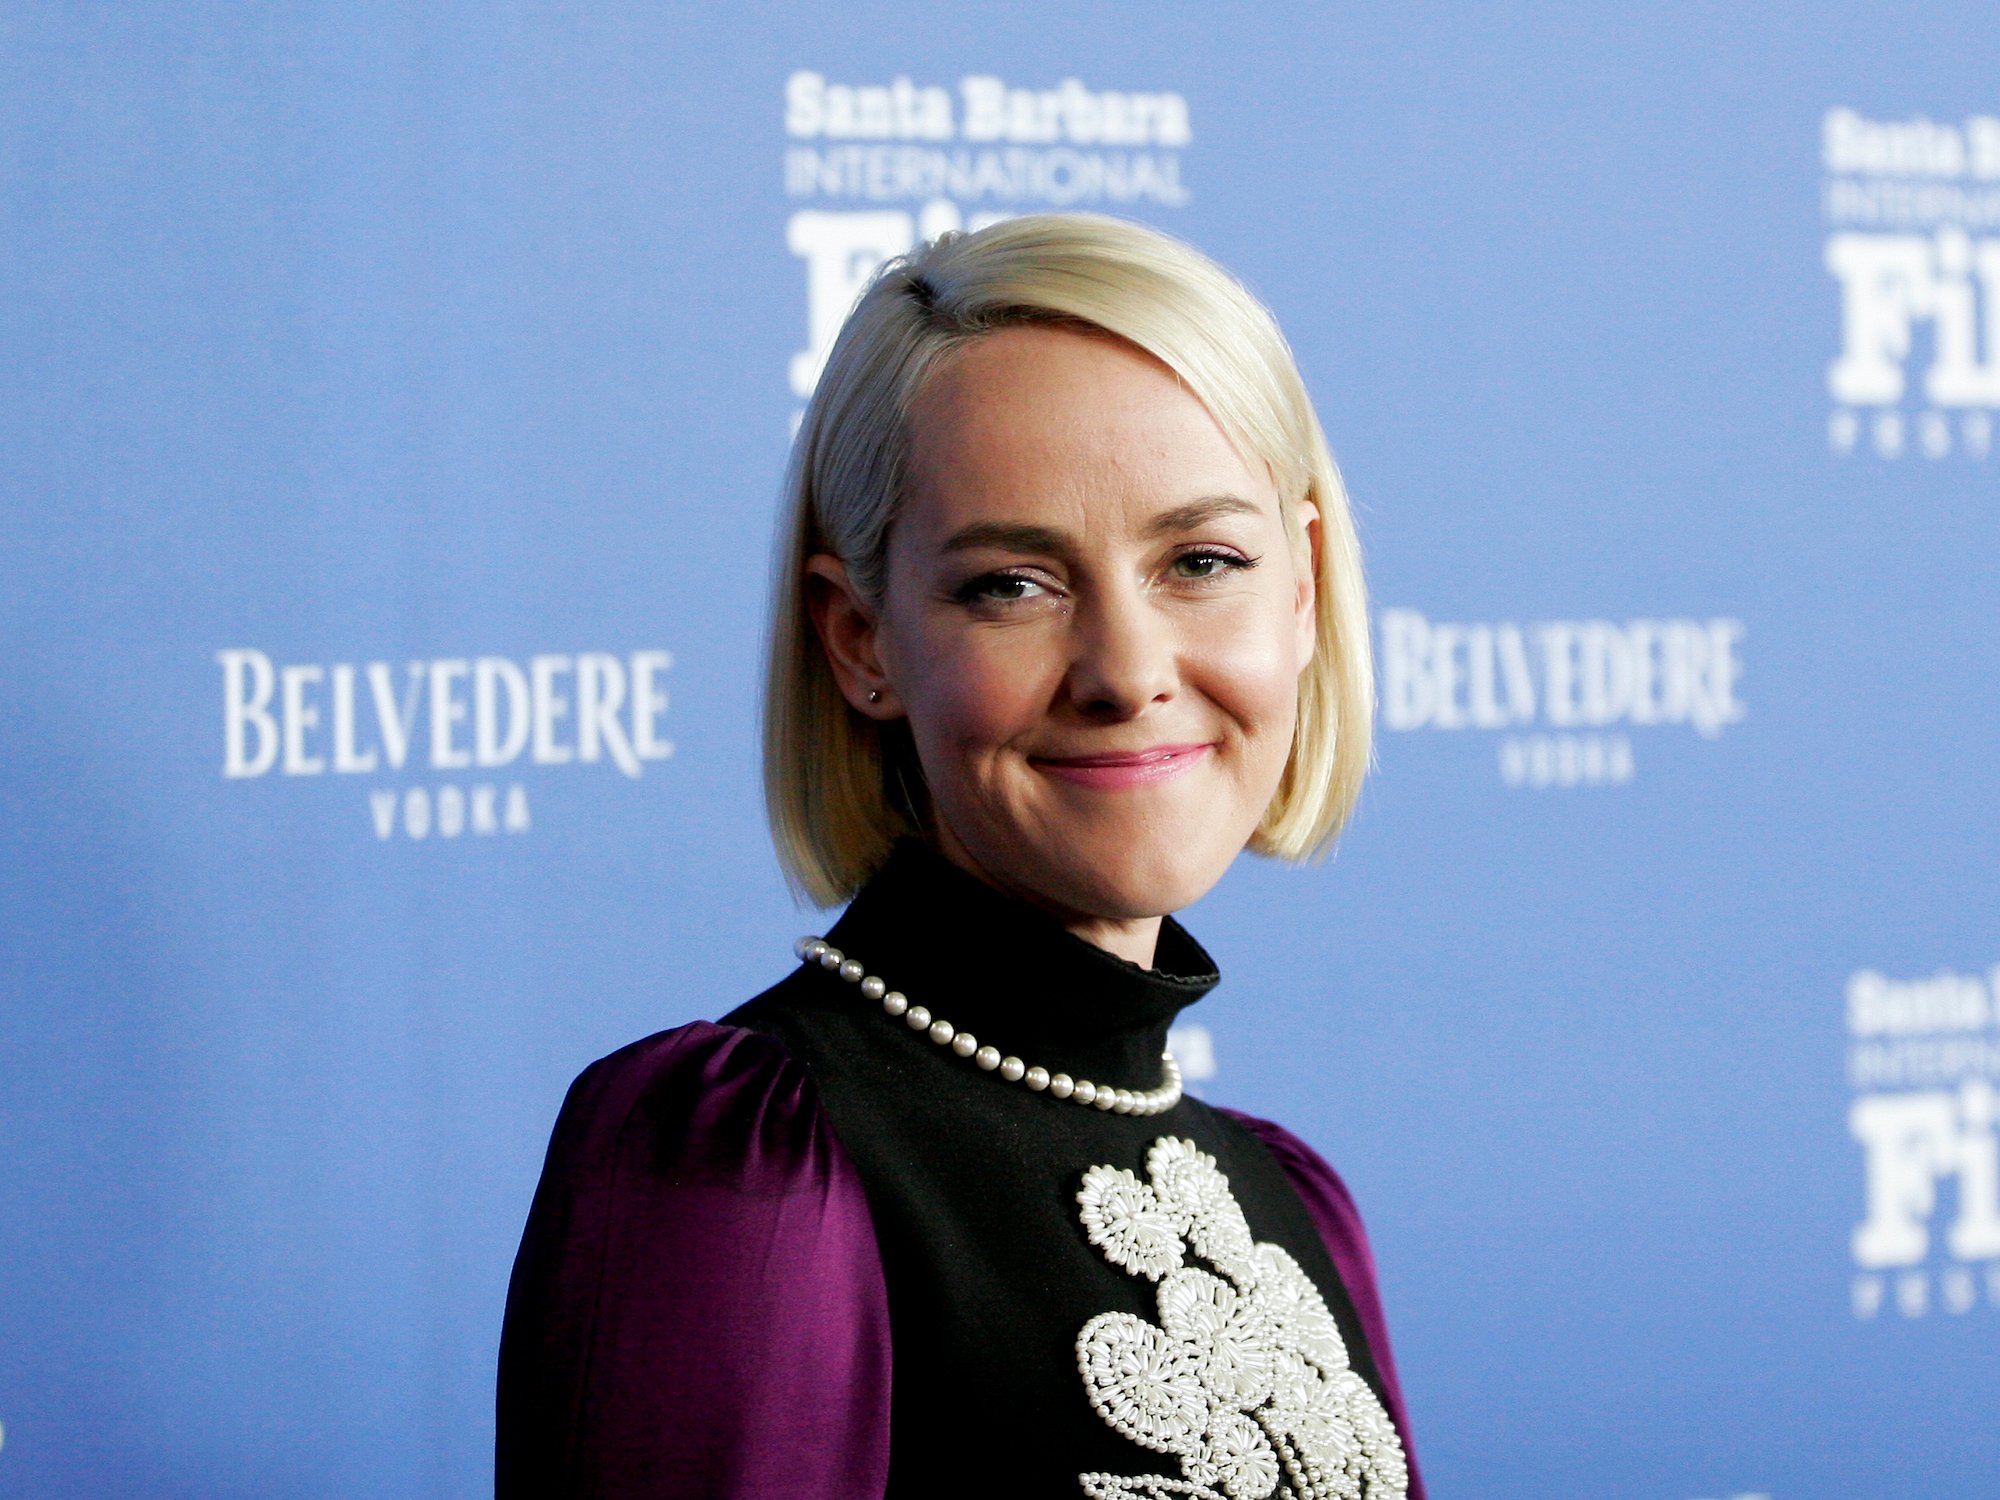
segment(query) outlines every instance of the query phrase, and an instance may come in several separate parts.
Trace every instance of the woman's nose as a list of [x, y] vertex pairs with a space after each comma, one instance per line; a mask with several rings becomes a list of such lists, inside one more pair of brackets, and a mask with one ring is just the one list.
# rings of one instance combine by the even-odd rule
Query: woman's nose
[[1072, 703], [1093, 717], [1120, 719], [1134, 717], [1150, 703], [1170, 700], [1178, 688], [1178, 663], [1171, 626], [1147, 602], [1137, 589], [1097, 595], [1076, 612], [1068, 687]]

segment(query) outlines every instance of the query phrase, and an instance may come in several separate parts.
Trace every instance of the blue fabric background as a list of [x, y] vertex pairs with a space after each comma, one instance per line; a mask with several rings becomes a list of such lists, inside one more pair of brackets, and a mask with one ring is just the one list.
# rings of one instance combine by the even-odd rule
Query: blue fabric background
[[[1193, 138], [1174, 151], [1187, 202], [1109, 204], [1189, 238], [1246, 278], [1291, 335], [1356, 501], [1378, 606], [1441, 622], [1740, 621], [1737, 723], [1382, 730], [1378, 771], [1336, 859], [1301, 871], [1246, 860], [1187, 919], [1227, 976], [1199, 1013], [1217, 1059], [1209, 1097], [1283, 1120], [1343, 1170], [1370, 1219], [1421, 1452], [1437, 1495], [1862, 1498], [1991, 1492], [2000, 1260], [1959, 1266], [1941, 1244], [1957, 1196], [1940, 1186], [1931, 1251], [1864, 1317], [1864, 1152], [1848, 1126], [1846, 986], [1863, 969], [1906, 979], [1995, 965], [1999, 547], [1992, 458], [1842, 448], [1825, 374], [1843, 341], [1841, 287], [1826, 269], [1822, 118], [1838, 107], [1884, 122], [2000, 112], [1989, 12], [1975, 5], [1535, 6], [1036, 4], [934, 13], [891, 4], [668, 6], [17, 5], [0, 28], [0, 1496], [467, 1497], [490, 1485], [492, 1368], [509, 1261], [563, 1087], [587, 1061], [640, 1034], [723, 1011], [783, 973], [800, 930], [762, 830], [754, 721], [772, 517], [810, 309], [794, 213], [921, 209], [786, 193], [786, 79], [1088, 87], [1179, 93]], [[427, 720], [402, 771], [225, 777], [223, 650], [326, 666], [554, 654], [666, 650], [670, 760], [441, 770], [426, 763]], [[410, 838], [400, 797], [520, 786], [528, 829]], [[1630, 756], [1614, 785], [1509, 785], [1561, 753]], [[1919, 422], [1930, 334], [1919, 328], [1902, 412]]]

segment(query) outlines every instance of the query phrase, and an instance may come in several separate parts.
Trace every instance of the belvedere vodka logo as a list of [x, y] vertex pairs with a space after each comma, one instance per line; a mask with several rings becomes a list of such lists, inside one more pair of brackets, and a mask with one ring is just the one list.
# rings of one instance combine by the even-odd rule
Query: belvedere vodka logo
[[1839, 289], [1840, 349], [1827, 371], [1830, 447], [1840, 455], [1868, 451], [1882, 458], [1986, 459], [1994, 446], [1994, 410], [2000, 407], [2000, 118], [1977, 114], [1956, 125], [1922, 118], [1877, 122], [1848, 109], [1834, 109], [1822, 121], [1826, 269]]
[[222, 692], [222, 776], [230, 781], [278, 777], [351, 777], [367, 783], [366, 815], [377, 840], [520, 834], [532, 826], [531, 807], [519, 768], [606, 765], [632, 780], [674, 751], [660, 731], [669, 700], [661, 679], [672, 663], [668, 651], [544, 653], [519, 661], [501, 655], [423, 660], [277, 664], [264, 651], [240, 646], [217, 652]]
[[1866, 1320], [1892, 1309], [1903, 1318], [1966, 1314], [1977, 1306], [2000, 1307], [2000, 965], [1983, 975], [1945, 970], [1928, 977], [1899, 979], [1869, 969], [1854, 974], [1847, 984], [1848, 1072], [1854, 1095], [1848, 1114], [1849, 1133], [1861, 1151], [1862, 1215], [1851, 1235], [1853, 1313]]
[[1378, 649], [1382, 727], [1391, 731], [1491, 732], [1501, 781], [1519, 789], [1627, 784], [1636, 776], [1635, 730], [1678, 730], [1712, 742], [1746, 715], [1739, 693], [1745, 625], [1735, 618], [1455, 622], [1433, 621], [1414, 609], [1393, 608], [1380, 615]]
[[1049, 87], [1023, 88], [989, 75], [966, 76], [953, 87], [898, 77], [885, 84], [832, 81], [819, 72], [800, 70], [788, 77], [784, 97], [783, 190], [794, 205], [786, 230], [788, 250], [804, 264], [806, 296], [805, 345], [789, 362], [790, 393], [801, 401], [810, 395], [837, 330], [862, 288], [882, 262], [948, 230], [980, 227], [1012, 213], [1063, 208], [1138, 213], [1186, 205], [1181, 153], [1192, 141], [1187, 102], [1178, 92], [1097, 89], [1071, 77]]

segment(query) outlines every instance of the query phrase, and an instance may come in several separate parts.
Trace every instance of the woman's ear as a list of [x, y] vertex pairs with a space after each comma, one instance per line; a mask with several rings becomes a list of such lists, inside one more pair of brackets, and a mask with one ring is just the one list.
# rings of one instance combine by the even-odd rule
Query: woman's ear
[[843, 562], [831, 554], [818, 553], [806, 560], [803, 582], [808, 612], [841, 692], [855, 711], [882, 722], [902, 717], [904, 712], [890, 683], [882, 661], [879, 613], [859, 595]]
[[1320, 510], [1314, 501], [1306, 499], [1297, 503], [1295, 518], [1305, 544], [1296, 586], [1295, 605], [1295, 620], [1299, 666], [1302, 673], [1313, 659], [1318, 641], [1317, 600], [1318, 582], [1321, 575], [1321, 550], [1323, 541]]

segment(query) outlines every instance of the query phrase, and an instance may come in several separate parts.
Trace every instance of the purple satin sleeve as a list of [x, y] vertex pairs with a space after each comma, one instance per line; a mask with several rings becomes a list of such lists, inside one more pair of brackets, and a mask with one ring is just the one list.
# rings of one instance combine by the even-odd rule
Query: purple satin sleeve
[[858, 1174], [827, 1123], [808, 1073], [776, 1040], [739, 1029], [698, 1022], [639, 1042], [590, 1066], [573, 1085], [559, 1117], [513, 1272], [501, 1342], [496, 1433], [496, 1495], [502, 1500], [551, 1497], [713, 1497], [717, 1500], [880, 1500], [888, 1471], [891, 1350], [886, 1295], [873, 1226]]
[[1344, 1183], [1325, 1160], [1293, 1134], [1274, 1123], [1224, 1108], [1218, 1111], [1252, 1132], [1274, 1156], [1307, 1208], [1355, 1310], [1382, 1382], [1384, 1401], [1403, 1441], [1410, 1471], [1409, 1500], [1426, 1500], [1406, 1409], [1396, 1374], [1386, 1322], [1379, 1296], [1376, 1269], [1360, 1215]]

